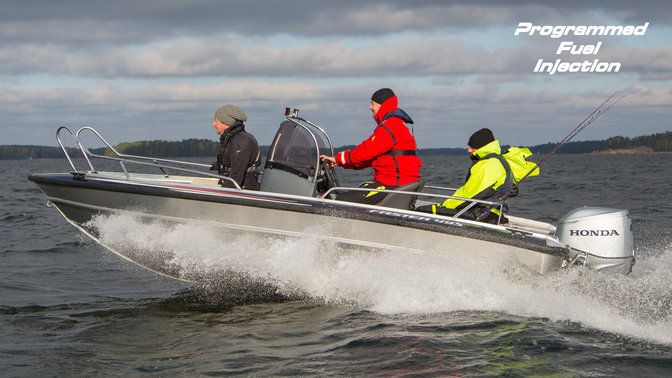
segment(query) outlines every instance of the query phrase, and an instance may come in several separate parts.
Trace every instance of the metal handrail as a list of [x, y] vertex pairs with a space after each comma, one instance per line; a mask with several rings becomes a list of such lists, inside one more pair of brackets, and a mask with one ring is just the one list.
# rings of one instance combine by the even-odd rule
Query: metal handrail
[[[359, 187], [358, 188], [352, 187], [332, 187], [320, 196], [320, 198], [325, 198], [335, 191], [364, 191], [368, 192], [372, 191], [395, 194], [401, 194], [426, 197], [431, 197], [440, 198], [444, 201], [448, 199], [454, 199], [463, 201], [469, 203], [467, 206], [454, 215], [449, 217], [456, 219], [473, 207], [480, 203], [483, 204], [499, 208], [500, 216], [499, 214], [499, 219], [501, 222], [501, 215], [503, 211], [504, 203], [468, 198], [440, 194], [420, 192], [405, 191], [386, 189], [363, 188]], [[438, 189], [441, 187], [428, 186], [433, 189]], [[452, 189], [450, 188], [442, 188], [445, 189]]]
[[457, 188], [444, 187], [438, 186], [429, 185], [425, 185], [424, 188], [425, 189], [431, 189], [440, 190], [451, 191], [453, 192], [457, 190]]
[[[182, 164], [208, 168], [211, 166], [207, 164], [182, 161], [168, 159], [156, 158], [141, 156], [120, 153], [109, 143], [93, 128], [89, 126], [86, 126], [79, 129], [77, 133], [77, 138], [84, 131], [90, 131], [94, 133], [113, 153], [121, 158], [131, 159], [148, 160], [155, 162], [162, 161], [160, 162]], [[90, 155], [99, 156], [103, 155], [96, 155], [92, 153]]]
[[[78, 130], [76, 134], [72, 132], [67, 126], [61, 126], [57, 131], [57, 140], [72, 168], [74, 174], [83, 174], [77, 170], [61, 140], [60, 133], [63, 129], [69, 132], [79, 147], [89, 166], [91, 172], [97, 173], [90, 159], [93, 158], [119, 162], [127, 179], [130, 180], [131, 176], [123, 163], [129, 163], [148, 166], [157, 167], [165, 174], [164, 168], [192, 174], [226, 180], [232, 183], [236, 189], [243, 190], [236, 181], [229, 177], [165, 164], [160, 164], [159, 162], [174, 164], [178, 164], [210, 168], [210, 165], [205, 164], [175, 160], [123, 154], [120, 153], [93, 128], [88, 126], [83, 127]], [[94, 154], [80, 141], [80, 133], [88, 130], [95, 134], [117, 157]], [[150, 163], [145, 161], [152, 161]]]
[[285, 118], [290, 119], [294, 119], [299, 120], [305, 122], [321, 132], [326, 138], [329, 144], [330, 150], [330, 155], [333, 156], [334, 154], [333, 144], [330, 138], [324, 129], [316, 124], [310, 121], [300, 117], [296, 116], [288, 116]]
[[66, 130], [73, 138], [78, 145], [92, 172], [96, 172], [91, 162], [88, 157], [87, 153], [84, 152], [86, 149], [75, 135], [67, 126], [62, 126], [57, 129], [56, 135], [57, 141], [59, 144], [74, 172], [79, 172], [75, 166], [61, 140], [60, 133], [62, 130]]
[[[320, 154], [319, 147], [319, 143], [317, 142], [317, 138], [313, 132], [309, 128], [302, 124], [296, 121], [303, 119], [296, 117], [292, 117], [286, 116], [285, 118], [290, 121], [304, 129], [311, 137], [313, 141], [315, 147], [317, 151], [316, 157], [317, 157], [315, 165], [316, 168], [313, 176], [313, 180], [317, 180], [319, 173], [319, 158]], [[324, 131], [318, 127], [317, 128], [324, 133]], [[333, 152], [333, 146], [332, 149]]]

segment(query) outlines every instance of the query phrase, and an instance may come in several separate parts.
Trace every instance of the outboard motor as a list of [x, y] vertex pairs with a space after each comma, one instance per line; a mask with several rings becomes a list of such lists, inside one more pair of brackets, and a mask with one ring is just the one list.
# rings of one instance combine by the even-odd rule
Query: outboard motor
[[627, 210], [593, 207], [586, 207], [573, 210], [560, 219], [556, 228], [556, 235], [560, 241], [568, 247], [570, 252], [568, 261], [563, 262], [563, 267], [569, 267], [576, 264], [585, 266], [593, 270], [602, 270], [626, 274], [630, 273], [634, 260], [634, 252], [631, 222]]

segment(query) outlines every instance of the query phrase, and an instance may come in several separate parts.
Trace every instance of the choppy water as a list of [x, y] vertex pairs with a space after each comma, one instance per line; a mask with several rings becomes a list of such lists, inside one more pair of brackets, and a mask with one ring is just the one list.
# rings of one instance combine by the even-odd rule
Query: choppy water
[[[577, 270], [538, 277], [503, 261], [486, 266], [470, 261], [452, 259], [444, 245], [424, 254], [391, 251], [387, 254], [339, 254], [310, 240], [279, 242], [234, 238], [224, 243], [208, 238], [207, 230], [183, 228], [164, 229], [126, 219], [110, 220], [104, 230], [112, 242], [133, 244], [153, 250], [176, 248], [193, 250], [201, 267], [228, 267], [245, 274], [198, 286], [171, 280], [136, 267], [88, 240], [58, 214], [26, 176], [31, 172], [68, 171], [66, 160], [0, 161], [3, 184], [0, 193], [0, 358], [1, 376], [202, 375], [240, 374], [253, 375], [464, 375], [660, 376], [672, 374], [672, 159], [670, 155], [605, 156], [593, 155], [554, 156], [545, 166], [540, 177], [531, 178], [522, 188], [522, 195], [510, 201], [513, 214], [553, 222], [570, 210], [585, 205], [631, 209], [638, 262], [629, 276], [614, 277]], [[459, 186], [469, 162], [467, 157], [426, 157], [423, 171], [425, 178], [435, 184]], [[341, 172], [341, 181], [356, 182], [366, 176], [367, 172]]]

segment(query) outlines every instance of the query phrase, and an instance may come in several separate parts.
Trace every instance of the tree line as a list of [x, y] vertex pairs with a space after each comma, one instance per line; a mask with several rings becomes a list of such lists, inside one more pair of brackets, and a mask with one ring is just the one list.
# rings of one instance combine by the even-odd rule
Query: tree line
[[[145, 156], [158, 157], [187, 157], [210, 156], [216, 156], [220, 143], [205, 139], [187, 139], [179, 142], [164, 141], [162, 140], [148, 141], [126, 142], [118, 144], [115, 148], [121, 154]], [[108, 149], [105, 153], [108, 156], [113, 156], [112, 151]]]
[[641, 136], [633, 138], [629, 138], [620, 136], [610, 138], [601, 144], [601, 151], [605, 151], [611, 149], [632, 149], [638, 147], [650, 147], [655, 152], [667, 152], [672, 151], [672, 132], [668, 131], [667, 132], [645, 136]]
[[[118, 144], [114, 147], [120, 154], [159, 157], [185, 157], [216, 156], [220, 143], [205, 139], [187, 139], [182, 141], [165, 141], [161, 140], [128, 142]], [[640, 147], [647, 147], [654, 152], [672, 152], [672, 132], [666, 132], [631, 138], [620, 136], [613, 137], [602, 141], [590, 141], [570, 142], [557, 153], [571, 154], [586, 153], [613, 150], [634, 149]], [[41, 159], [64, 158], [63, 152], [60, 147], [53, 147], [29, 145], [1, 145], [0, 150], [0, 159]], [[466, 153], [466, 148], [429, 148], [417, 150], [419, 155], [461, 155]], [[551, 151], [558, 143], [548, 143], [529, 147], [533, 153], [545, 154]], [[93, 153], [101, 155], [114, 156], [113, 152], [107, 148], [99, 148], [89, 150]], [[75, 148], [66, 148], [71, 157], [80, 157], [81, 153]], [[262, 151], [265, 155], [270, 146], [261, 146]], [[335, 150], [339, 151], [355, 146], [344, 146]], [[503, 146], [504, 151], [507, 146]]]

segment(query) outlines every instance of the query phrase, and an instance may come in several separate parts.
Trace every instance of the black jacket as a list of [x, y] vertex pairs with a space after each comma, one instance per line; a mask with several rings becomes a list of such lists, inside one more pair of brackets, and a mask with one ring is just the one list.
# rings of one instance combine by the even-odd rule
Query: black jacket
[[[217, 157], [216, 167], [220, 175], [227, 176], [233, 179], [244, 189], [255, 190], [259, 189], [257, 169], [261, 162], [260, 148], [256, 139], [252, 134], [248, 133], [244, 130], [244, 125], [242, 123], [232, 126], [224, 132], [220, 138], [221, 145]], [[233, 184], [227, 180], [221, 180], [224, 187], [233, 187]]]

